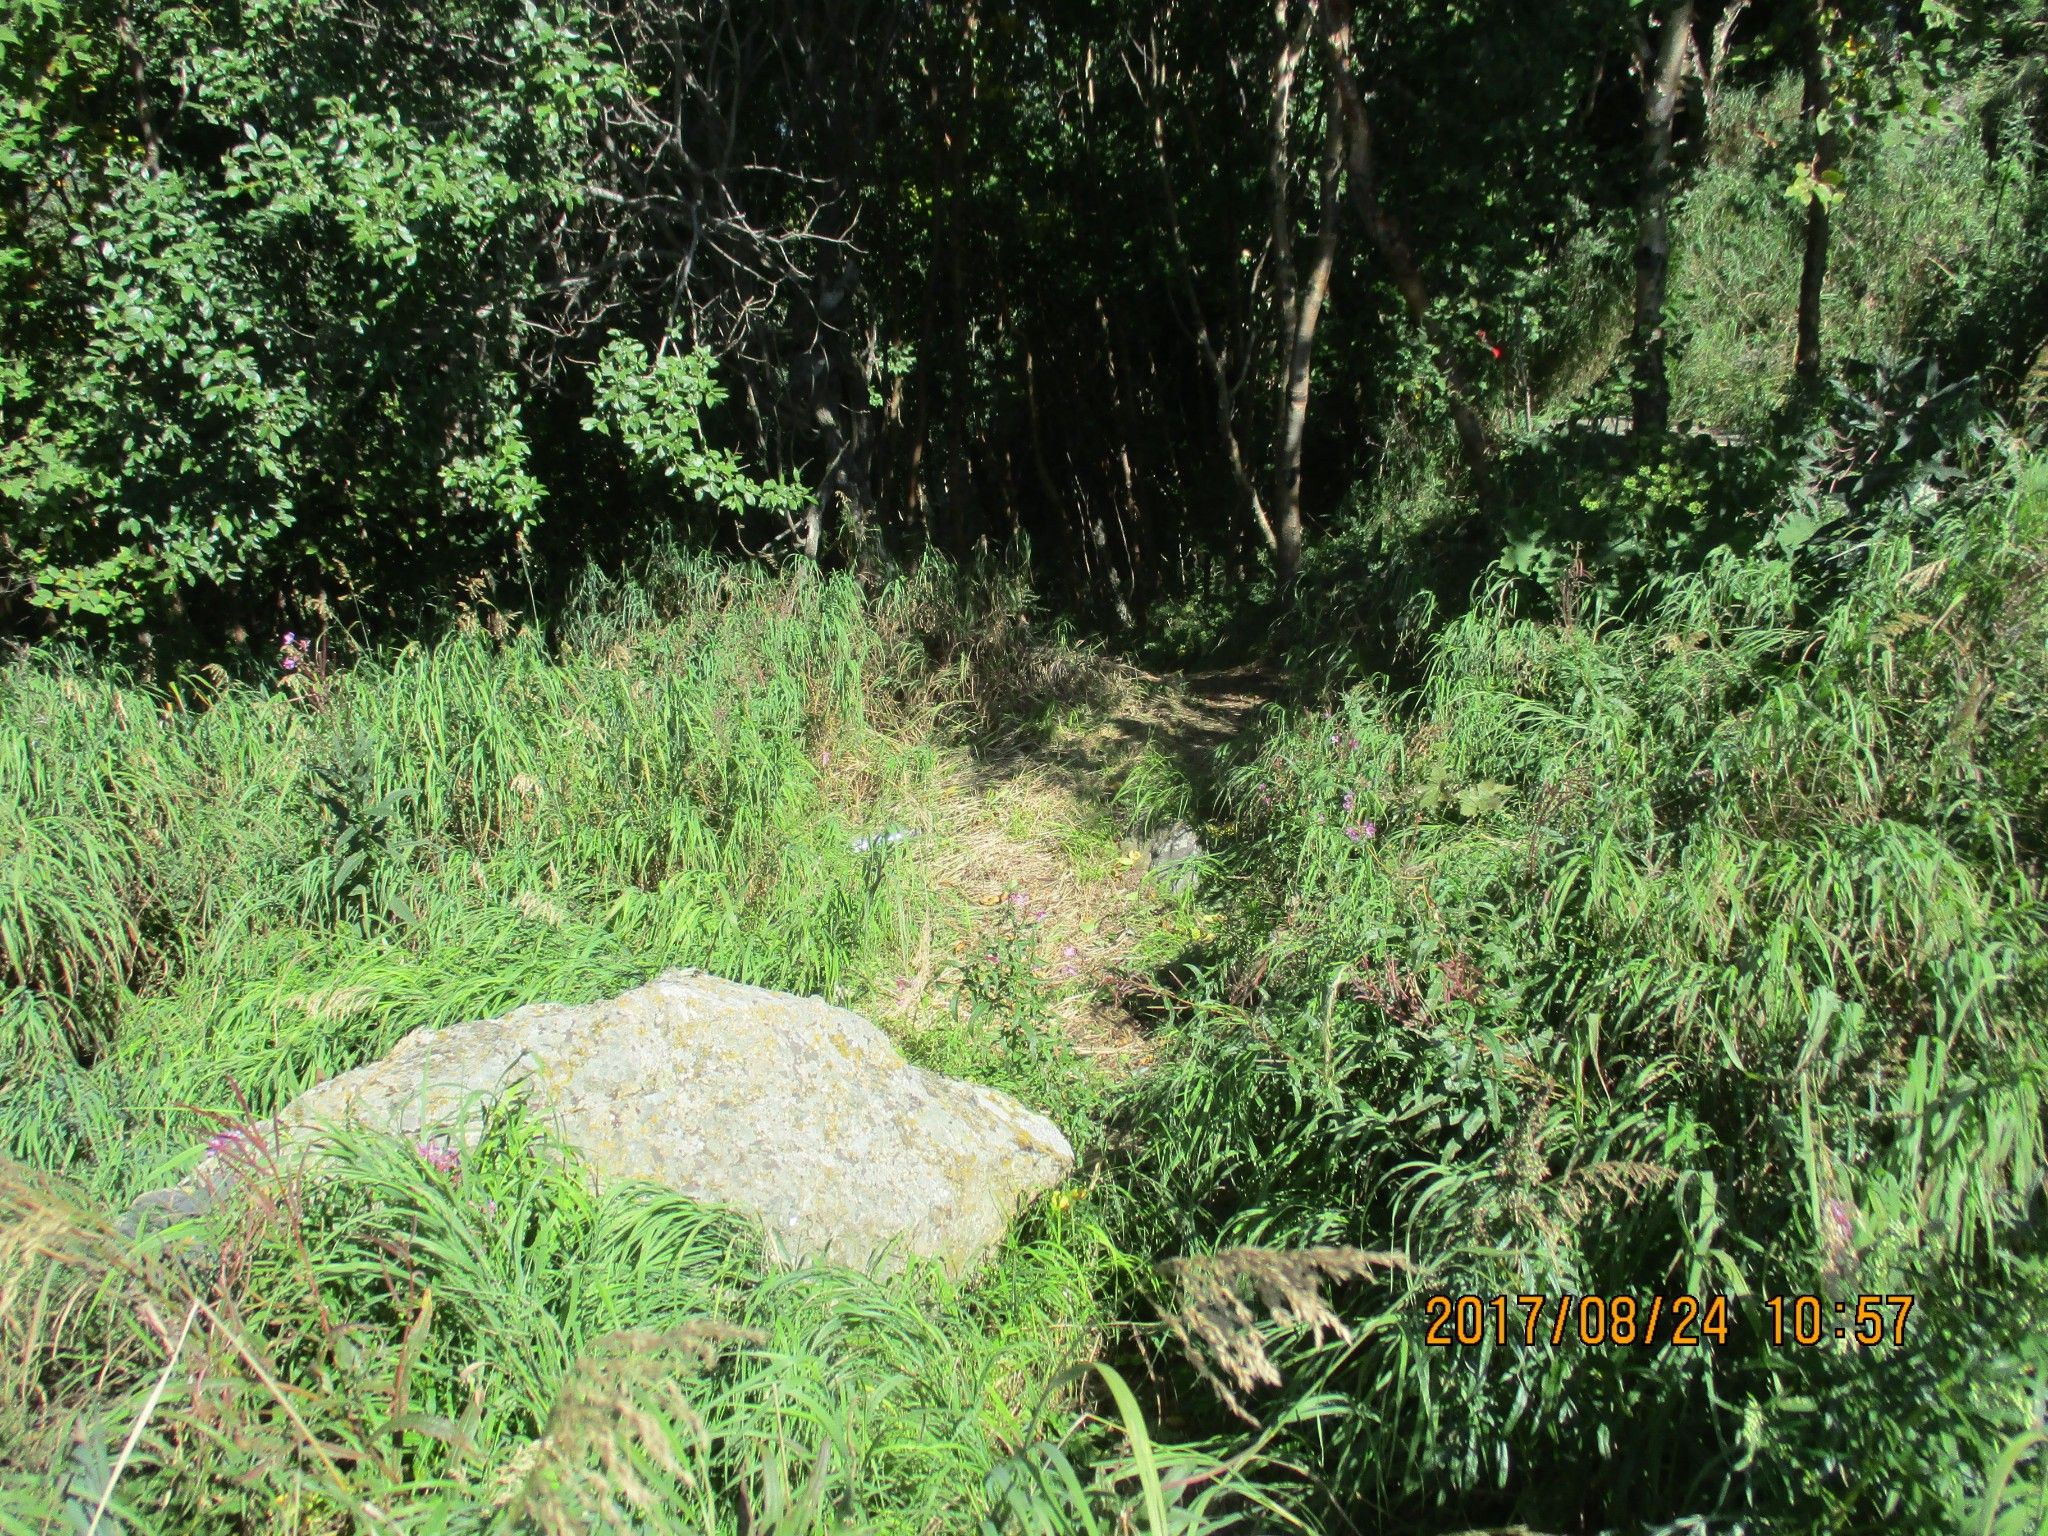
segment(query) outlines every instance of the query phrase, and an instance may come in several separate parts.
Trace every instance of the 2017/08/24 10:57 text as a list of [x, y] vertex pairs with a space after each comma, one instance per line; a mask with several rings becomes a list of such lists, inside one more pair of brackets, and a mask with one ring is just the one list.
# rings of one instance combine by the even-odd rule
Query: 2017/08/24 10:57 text
[[[1731, 1325], [1729, 1299], [1722, 1295], [1627, 1296], [1461, 1295], [1437, 1294], [1425, 1298], [1426, 1344], [1437, 1347], [1472, 1347], [1483, 1343], [1560, 1346], [1571, 1341], [1585, 1345], [1696, 1347], [1727, 1344]], [[1840, 1299], [1806, 1294], [1765, 1296], [1759, 1316], [1771, 1345], [1815, 1346], [1831, 1340], [1867, 1346], [1904, 1344], [1906, 1320], [1915, 1299], [1910, 1295], [1860, 1295]]]

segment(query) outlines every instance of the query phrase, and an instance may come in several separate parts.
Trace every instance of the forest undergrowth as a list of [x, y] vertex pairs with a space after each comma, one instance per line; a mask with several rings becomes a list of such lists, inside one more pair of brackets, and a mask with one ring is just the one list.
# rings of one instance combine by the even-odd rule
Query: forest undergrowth
[[[1142, 1253], [1362, 1246], [1397, 1258], [1349, 1293], [1345, 1328], [1267, 1329], [1268, 1353], [1215, 1339], [1202, 1371], [1233, 1405], [1314, 1415], [1285, 1445], [1319, 1477], [1339, 1527], [2037, 1531], [2048, 1514], [2048, 1317], [2040, 1222], [2048, 1161], [2043, 764], [2048, 762], [2048, 477], [2016, 446], [1944, 493], [1930, 488], [1799, 547], [1719, 548], [1609, 607], [1580, 567], [1549, 588], [1502, 567], [1433, 642], [1417, 692], [1353, 687], [1296, 712], [1230, 776], [1232, 919], [1169, 998], [1176, 1042], [1129, 1104], [1127, 1190]], [[1655, 1297], [1722, 1303], [1725, 1329], [1692, 1349], [1646, 1338]]]
[[[1648, 0], [1437, 6], [742, 6], [727, 0], [277, 0], [241, 5], [21, 1], [0, 22], [0, 1534], [529, 1533], [1646, 1536], [2048, 1535], [2048, 22], [2044, 0]], [[337, 1130], [314, 1165], [278, 1165], [265, 1117], [421, 1028], [612, 996], [676, 965], [835, 1002], [873, 1017], [918, 1064], [1003, 1089], [1059, 1122], [1079, 1156], [971, 1276], [773, 1267], [748, 1222], [649, 1185], [600, 1187], [516, 1100], [464, 1149]], [[136, 1237], [123, 1215], [212, 1150], [243, 1163], [245, 1197]]]

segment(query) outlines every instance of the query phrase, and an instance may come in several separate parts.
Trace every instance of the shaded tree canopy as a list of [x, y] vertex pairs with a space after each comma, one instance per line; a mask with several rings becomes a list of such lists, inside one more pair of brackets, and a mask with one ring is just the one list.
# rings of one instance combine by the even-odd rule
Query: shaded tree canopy
[[[1632, 413], [1638, 452], [1725, 420], [1686, 383], [1717, 356], [1692, 269], [1670, 271], [1695, 182], [1744, 200], [1749, 239], [1805, 242], [1798, 290], [1744, 308], [1747, 331], [1778, 333], [1809, 399], [1827, 363], [1895, 362], [1932, 344], [1925, 303], [1823, 348], [1830, 210], [1856, 215], [1857, 155], [1898, 114], [1978, 110], [2007, 186], [2036, 152], [2038, 21], [2029, 7], [1590, 0], [1448, 5], [1305, 0], [1226, 8], [1055, 0], [1002, 8], [821, 0], [385, 5], [323, 0], [244, 6], [14, 0], [0, 42], [7, 110], [0, 128], [0, 601], [14, 630], [216, 635], [315, 610], [383, 624], [458, 578], [547, 583], [660, 538], [885, 571], [920, 552], [1023, 554], [1083, 620], [1148, 634], [1201, 593], [1255, 606], [1364, 530], [1373, 490], [1431, 463], [1446, 470], [1444, 571], [1464, 577], [1544, 520], [1499, 465], [1544, 432]], [[1957, 274], [1984, 323], [1944, 333], [1949, 365], [2017, 379], [2041, 337], [2039, 260]], [[1768, 106], [1781, 80], [1800, 94], [1781, 129], [1729, 119]], [[2010, 102], [1961, 99], [1995, 76]], [[626, 408], [665, 430], [624, 430]]]

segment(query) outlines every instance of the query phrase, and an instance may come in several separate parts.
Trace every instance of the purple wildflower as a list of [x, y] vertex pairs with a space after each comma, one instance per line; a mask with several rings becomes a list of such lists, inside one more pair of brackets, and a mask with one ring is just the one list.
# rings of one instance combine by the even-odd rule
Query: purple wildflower
[[1348, 826], [1344, 829], [1346, 837], [1355, 843], [1373, 839], [1377, 833], [1376, 823], [1369, 819], [1361, 823]]
[[417, 1149], [423, 1161], [439, 1172], [453, 1174], [459, 1170], [460, 1157], [457, 1151], [442, 1141], [421, 1142]]
[[1348, 814], [1354, 810], [1356, 798], [1354, 791], [1346, 790], [1342, 798], [1342, 810]]
[[283, 634], [279, 650], [279, 665], [285, 673], [296, 673], [310, 659], [311, 647], [309, 643], [300, 639], [295, 632], [288, 631]]
[[1855, 1212], [1849, 1203], [1839, 1198], [1831, 1198], [1825, 1202], [1824, 1214], [1828, 1230], [1823, 1235], [1832, 1268], [1841, 1268], [1854, 1251]]
[[255, 1144], [255, 1139], [247, 1129], [242, 1127], [229, 1127], [213, 1135], [207, 1142], [208, 1151], [216, 1156], [231, 1157], [248, 1152]]

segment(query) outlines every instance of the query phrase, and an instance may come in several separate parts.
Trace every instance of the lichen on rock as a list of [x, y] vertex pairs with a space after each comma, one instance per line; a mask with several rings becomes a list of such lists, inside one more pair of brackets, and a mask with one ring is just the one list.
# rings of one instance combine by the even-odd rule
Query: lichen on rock
[[[1002, 1092], [917, 1068], [865, 1017], [827, 1004], [682, 969], [610, 1000], [582, 1006], [536, 1004], [495, 1019], [412, 1033], [383, 1059], [318, 1084], [277, 1116], [276, 1141], [289, 1144], [326, 1125], [358, 1124], [413, 1138], [436, 1134], [464, 1143], [478, 1132], [483, 1104], [518, 1090], [600, 1181], [649, 1180], [760, 1220], [770, 1255], [785, 1264], [819, 1260], [890, 1271], [912, 1257], [935, 1259], [959, 1275], [1002, 1237], [1015, 1212], [1068, 1174], [1074, 1154], [1058, 1127]], [[189, 1187], [209, 1189], [225, 1169], [217, 1157], [196, 1172]]]

